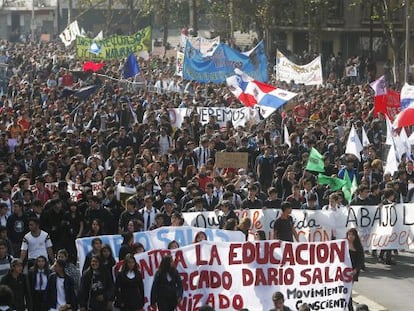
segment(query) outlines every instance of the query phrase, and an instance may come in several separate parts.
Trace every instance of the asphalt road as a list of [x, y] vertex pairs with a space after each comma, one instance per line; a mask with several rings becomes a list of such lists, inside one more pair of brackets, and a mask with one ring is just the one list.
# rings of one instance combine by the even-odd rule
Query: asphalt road
[[363, 303], [368, 305], [371, 311], [399, 311], [414, 310], [414, 252], [401, 252], [395, 257], [396, 265], [389, 266], [377, 262], [377, 259], [370, 255], [366, 255], [366, 268], [368, 269], [360, 274], [359, 282], [354, 283], [353, 291], [354, 289], [353, 298], [354, 302]]

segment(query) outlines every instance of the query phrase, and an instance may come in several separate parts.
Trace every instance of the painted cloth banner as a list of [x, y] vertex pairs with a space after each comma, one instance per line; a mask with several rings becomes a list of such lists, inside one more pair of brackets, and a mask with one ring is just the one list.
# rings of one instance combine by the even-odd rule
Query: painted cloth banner
[[198, 50], [203, 54], [205, 54], [213, 51], [215, 47], [219, 45], [220, 43], [220, 36], [214, 37], [216, 38], [209, 39], [202, 37], [195, 37], [187, 36], [183, 34], [181, 34], [180, 43], [180, 51], [184, 51], [187, 41], [189, 41], [194, 48]]
[[220, 43], [211, 55], [205, 56], [187, 41], [185, 51], [183, 71], [183, 78], [189, 80], [205, 83], [211, 82], [216, 83], [225, 83], [227, 77], [234, 75], [234, 69], [238, 68], [256, 80], [263, 82], [267, 82], [267, 62], [263, 40], [253, 49], [248, 53], [242, 53], [229, 47], [228, 45]]
[[216, 116], [216, 121], [220, 126], [220, 128], [225, 128], [228, 121], [231, 121], [234, 127], [241, 126], [245, 127], [247, 122], [256, 123], [263, 119], [265, 119], [271, 115], [276, 109], [270, 107], [257, 105], [254, 107], [233, 108], [217, 107], [197, 107], [197, 112], [199, 116], [199, 119], [202, 125], [207, 124], [211, 115]]
[[[163, 227], [151, 231], [137, 232], [134, 233], [134, 243], [142, 243], [146, 251], [158, 249], [167, 249], [168, 243], [174, 240], [177, 241], [180, 246], [185, 246], [193, 243], [196, 234], [201, 231], [205, 232], [208, 241], [219, 242], [229, 242], [233, 241], [238, 242], [245, 242], [245, 237], [243, 233], [239, 231], [232, 231], [216, 229], [212, 229], [198, 228], [186, 226], [182, 226], [180, 227]], [[92, 250], [91, 242], [96, 237], [86, 237], [77, 239], [76, 240], [76, 246], [78, 254], [79, 266], [82, 269], [85, 260], [85, 256]], [[102, 235], [104, 236], [99, 236], [104, 244], [107, 244], [111, 247], [115, 260], [118, 261], [118, 255], [123, 239], [121, 235]]]
[[[348, 228], [357, 228], [363, 245], [366, 250], [373, 249], [414, 249], [414, 203], [409, 204], [401, 204], [381, 206], [350, 206], [349, 208], [343, 207], [337, 212], [321, 210], [314, 211], [306, 210], [293, 210], [292, 215], [295, 227], [298, 233], [301, 242], [309, 241], [307, 242], [328, 241], [334, 237], [339, 238], [345, 238]], [[279, 217], [281, 210], [273, 209], [253, 209], [251, 210], [235, 210], [240, 219], [247, 217], [251, 218], [252, 222], [249, 239], [254, 240], [254, 232], [261, 230], [265, 231], [266, 235], [269, 239], [273, 238], [274, 221]], [[214, 212], [201, 212], [199, 213], [183, 213], [185, 224], [197, 227], [208, 228], [218, 228], [220, 219], [222, 214]]]
[[322, 68], [321, 61], [321, 57], [319, 56], [309, 63], [305, 65], [298, 65], [289, 60], [288, 58], [279, 51], [277, 51], [276, 62], [276, 76], [277, 80], [289, 82], [293, 80], [296, 84], [313, 85], [318, 85], [323, 84]]
[[[247, 107], [239, 108], [211, 107], [196, 107], [198, 116], [202, 126], [208, 123], [210, 115], [214, 115], [221, 128], [225, 128], [227, 121], [232, 121], [234, 127], [241, 126], [245, 126], [247, 122], [256, 123], [263, 119], [268, 118], [276, 109], [270, 107], [258, 105], [252, 108]], [[180, 128], [185, 116], [191, 116], [192, 112], [192, 108], [170, 108], [169, 112], [172, 128]], [[143, 123], [146, 123], [148, 118], [148, 113], [144, 112]], [[162, 111], [160, 110], [156, 110], [156, 115]]]
[[156, 250], [135, 255], [143, 274], [145, 301], [146, 299], [145, 311], [149, 308], [150, 293], [155, 273], [163, 256], [170, 253], [181, 277], [184, 291], [182, 300], [176, 309], [180, 311], [195, 310], [207, 303], [215, 310], [239, 310], [244, 308], [250, 310], [268, 310], [273, 309], [272, 294], [277, 291], [284, 293], [285, 305], [296, 311], [301, 304], [307, 303], [312, 310], [347, 310], [352, 288], [352, 270], [347, 241], [339, 240], [320, 243], [292, 243], [274, 240], [251, 243], [233, 243], [205, 241], [174, 250]]
[[[76, 56], [80, 59], [109, 60], [112, 59], [119, 59], [128, 57], [131, 52], [136, 53], [150, 50], [151, 44], [151, 27], [147, 27], [131, 35], [114, 35], [99, 41], [94, 41], [94, 39], [82, 37], [76, 37]], [[91, 52], [91, 45], [96, 46], [92, 54]]]

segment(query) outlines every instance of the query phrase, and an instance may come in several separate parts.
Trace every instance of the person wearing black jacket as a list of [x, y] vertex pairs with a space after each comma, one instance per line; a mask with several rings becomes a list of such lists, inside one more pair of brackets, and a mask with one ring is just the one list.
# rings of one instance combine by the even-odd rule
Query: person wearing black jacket
[[6, 276], [2, 279], [1, 284], [6, 285], [11, 289], [14, 294], [14, 298], [12, 304], [13, 310], [19, 311], [23, 311], [27, 309], [30, 311], [32, 310], [32, 301], [27, 276], [23, 274], [23, 262], [19, 259], [14, 259], [11, 264], [10, 270]]
[[180, 276], [176, 268], [172, 264], [172, 258], [169, 254], [163, 257], [158, 270], [155, 275], [152, 286], [151, 291], [151, 304], [154, 308], [156, 304], [159, 311], [174, 311], [178, 304], [182, 300], [183, 294], [183, 290], [182, 281]]
[[121, 271], [118, 275], [116, 279], [116, 283], [115, 288], [116, 292], [115, 299], [115, 306], [119, 308], [122, 311], [134, 311], [142, 309], [145, 303], [144, 296], [144, 286], [141, 272], [139, 268], [133, 255], [127, 254], [124, 261], [124, 264]]
[[32, 297], [33, 305], [33, 311], [43, 311], [48, 310], [45, 305], [46, 297], [46, 291], [48, 280], [48, 276], [50, 275], [50, 271], [48, 265], [47, 258], [43, 256], [37, 257], [33, 266], [29, 271], [28, 275], [29, 283], [30, 288]]
[[66, 274], [65, 271], [66, 261], [59, 259], [55, 262], [54, 269], [55, 272], [50, 275], [48, 280], [48, 284], [46, 290], [46, 305], [49, 311], [51, 309], [60, 310], [60, 308], [67, 308], [64, 310], [78, 310], [78, 305], [77, 298], [75, 292], [75, 286], [73, 278]]
[[83, 274], [81, 280], [81, 284], [78, 297], [81, 311], [98, 311], [111, 310], [113, 298], [113, 283], [111, 275], [108, 274], [106, 270], [102, 269], [100, 258], [94, 255], [91, 259], [90, 266]]

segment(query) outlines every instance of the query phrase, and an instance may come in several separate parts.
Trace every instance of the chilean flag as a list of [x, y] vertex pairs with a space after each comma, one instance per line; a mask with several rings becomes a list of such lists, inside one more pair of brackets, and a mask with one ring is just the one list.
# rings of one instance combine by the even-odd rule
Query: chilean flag
[[374, 114], [376, 115], [380, 112], [384, 114], [385, 115], [387, 115], [386, 107], [387, 103], [387, 89], [386, 85], [385, 76], [383, 75], [378, 79], [370, 83], [370, 87], [374, 90], [375, 94], [374, 101]]
[[414, 125], [414, 102], [412, 102], [409, 106], [400, 112], [396, 117], [393, 123], [394, 128], [408, 127], [409, 126]]
[[231, 92], [247, 107], [252, 107], [257, 104], [259, 105], [271, 107], [277, 109], [298, 94], [286, 91], [258, 81], [249, 76], [238, 69], [234, 69], [236, 74], [226, 79], [227, 85]]
[[406, 108], [412, 103], [414, 102], [414, 85], [410, 85], [407, 83], [405, 83], [401, 91], [401, 108], [402, 110]]
[[387, 116], [392, 121], [394, 120], [396, 115], [400, 112], [401, 108], [400, 99], [400, 93], [387, 88], [385, 78], [386, 77], [382, 76], [370, 84], [370, 87], [374, 90], [375, 94], [374, 101], [374, 113], [375, 117], [378, 113], [382, 113]]

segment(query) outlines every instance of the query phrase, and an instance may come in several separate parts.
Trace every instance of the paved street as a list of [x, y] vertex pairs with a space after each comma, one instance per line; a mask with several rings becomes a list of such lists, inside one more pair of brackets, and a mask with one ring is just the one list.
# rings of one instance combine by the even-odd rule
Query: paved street
[[399, 311], [412, 310], [414, 300], [413, 296], [414, 290], [414, 252], [400, 252], [396, 259], [398, 265], [392, 266], [388, 266], [383, 264], [377, 263], [376, 258], [366, 254], [366, 263], [367, 271], [361, 273], [360, 279], [354, 286], [354, 293], [353, 298], [355, 302], [368, 304], [370, 311]]

